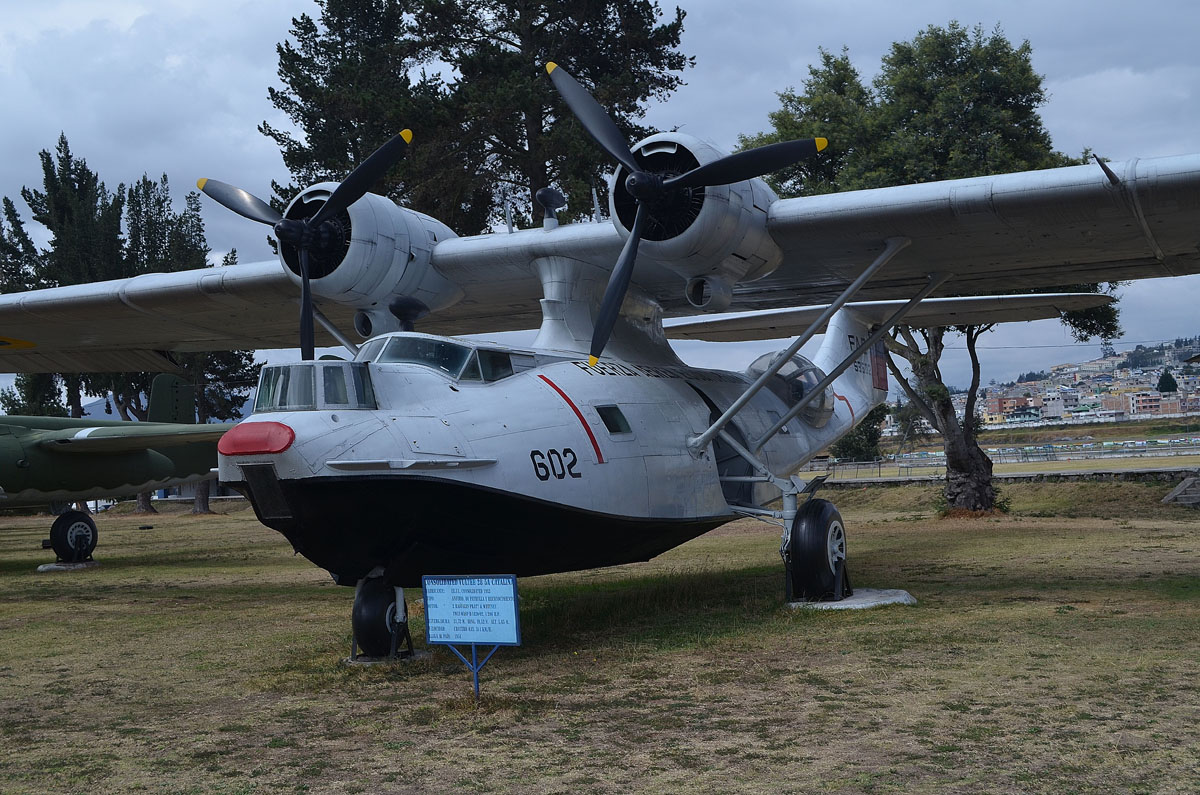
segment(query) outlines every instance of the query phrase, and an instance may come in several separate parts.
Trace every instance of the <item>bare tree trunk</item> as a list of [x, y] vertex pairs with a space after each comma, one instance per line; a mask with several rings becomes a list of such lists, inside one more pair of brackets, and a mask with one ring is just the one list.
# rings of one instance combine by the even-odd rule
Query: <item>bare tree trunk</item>
[[961, 424], [954, 409], [950, 393], [943, 381], [938, 365], [944, 346], [945, 327], [920, 330], [925, 342], [925, 351], [916, 341], [910, 328], [900, 327], [896, 334], [904, 339], [889, 339], [889, 350], [905, 357], [912, 371], [915, 385], [908, 383], [889, 356], [889, 368], [910, 399], [930, 424], [942, 434], [946, 463], [946, 480], [944, 494], [948, 508], [972, 511], [989, 511], [995, 508], [996, 494], [992, 481], [992, 462], [976, 441], [975, 419], [973, 415], [979, 379], [979, 364], [974, 345], [978, 335], [990, 327], [965, 327], [969, 351], [972, 357], [973, 377], [968, 396], [966, 415]]
[[80, 376], [76, 374], [65, 374], [62, 376], [64, 384], [69, 417], [79, 418], [83, 417], [82, 400], [82, 380]]
[[151, 500], [152, 492], [148, 491], [137, 494], [137, 505], [135, 513], [140, 514], [154, 514], [158, 513]]
[[[202, 425], [208, 422], [209, 417], [208, 408], [205, 398], [206, 383], [203, 370], [196, 374], [196, 381], [193, 385], [197, 414], [197, 423]], [[206, 480], [196, 484], [192, 514], [196, 515], [213, 513], [210, 507], [211, 480]]]
[[196, 484], [196, 487], [192, 514], [209, 514], [213, 513], [210, 507], [211, 480], [204, 480]]

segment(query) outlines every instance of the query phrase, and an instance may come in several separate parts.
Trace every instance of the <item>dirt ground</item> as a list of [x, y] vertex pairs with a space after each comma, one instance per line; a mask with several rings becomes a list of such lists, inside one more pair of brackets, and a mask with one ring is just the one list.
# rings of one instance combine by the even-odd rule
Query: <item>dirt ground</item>
[[[100, 567], [79, 573], [35, 574], [49, 520], [45, 517], [0, 517], [0, 791], [7, 792], [772, 792], [1195, 793], [1200, 785], [1200, 513], [1181, 508], [1135, 509], [1162, 496], [1130, 489], [1117, 509], [1087, 507], [1101, 498], [1062, 483], [1051, 492], [1013, 494], [1015, 515], [965, 520], [936, 519], [927, 493], [901, 489], [837, 494], [850, 528], [851, 569], [856, 586], [907, 588], [920, 604], [849, 612], [792, 610], [783, 605], [777, 529], [750, 521], [729, 525], [645, 564], [520, 580], [522, 647], [501, 649], [483, 671], [483, 700], [476, 708], [466, 667], [440, 646], [425, 660], [371, 667], [346, 667], [352, 590], [338, 587], [238, 504], [225, 515], [101, 516]], [[424, 649], [421, 606], [412, 605], [414, 639]]]

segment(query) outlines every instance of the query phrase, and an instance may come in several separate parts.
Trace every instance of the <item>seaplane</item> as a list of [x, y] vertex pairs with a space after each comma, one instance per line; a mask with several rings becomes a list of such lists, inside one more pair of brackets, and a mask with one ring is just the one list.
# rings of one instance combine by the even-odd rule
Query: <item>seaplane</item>
[[[548, 64], [549, 77], [580, 123], [618, 164], [610, 179], [609, 218], [568, 224], [556, 218], [566, 199], [548, 186], [536, 195], [546, 214], [541, 227], [460, 238], [436, 220], [368, 191], [413, 141], [407, 129], [385, 144], [340, 183], [320, 183], [301, 191], [282, 212], [227, 182], [200, 180], [200, 190], [226, 208], [271, 228], [280, 245], [278, 261], [139, 277], [0, 297], [0, 368], [19, 371], [173, 370], [173, 352], [292, 346], [298, 302], [301, 362], [263, 367], [253, 414], [220, 438], [219, 478], [247, 495], [261, 523], [282, 533], [299, 552], [356, 592], [351, 621], [356, 645], [371, 657], [393, 653], [407, 623], [403, 591], [428, 574], [540, 574], [643, 561], [740, 517], [776, 522], [791, 598], [821, 598], [846, 593], [846, 526], [833, 503], [814, 496], [821, 481], [797, 476], [802, 466], [848, 431], [887, 396], [885, 337], [894, 327], [1031, 320], [1103, 303], [1106, 295], [1032, 292], [1059, 285], [1200, 273], [1200, 155], [1134, 160], [790, 199], [779, 199], [760, 176], [800, 160], [821, 156], [824, 139], [787, 142], [729, 155], [688, 134], [661, 132], [629, 146], [603, 108], [565, 69]], [[674, 353], [670, 339], [733, 341], [790, 338], [790, 343], [734, 372], [689, 366]], [[527, 347], [486, 341], [487, 334], [538, 328]], [[316, 345], [344, 347], [346, 357], [314, 359]], [[811, 360], [799, 350], [819, 332], [825, 336]]]

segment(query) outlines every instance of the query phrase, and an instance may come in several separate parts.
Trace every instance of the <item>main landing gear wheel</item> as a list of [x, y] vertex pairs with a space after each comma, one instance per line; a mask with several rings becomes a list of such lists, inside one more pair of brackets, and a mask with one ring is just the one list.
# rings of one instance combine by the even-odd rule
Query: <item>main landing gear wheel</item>
[[[352, 614], [352, 625], [356, 647], [367, 657], [412, 656], [412, 646], [407, 625], [407, 611], [401, 596], [398, 601], [397, 589], [388, 583], [384, 577], [367, 577], [360, 582], [357, 588]], [[402, 643], [407, 649], [399, 649]]]
[[[846, 566], [846, 533], [842, 518], [832, 502], [821, 499], [810, 499], [798, 512], [792, 524], [790, 541], [789, 582], [793, 599], [819, 600], [828, 598], [839, 599], [851, 594]], [[842, 581], [839, 589], [839, 573]]]
[[56, 517], [50, 532], [51, 546], [60, 560], [67, 562], [81, 562], [90, 559], [98, 541], [98, 533], [95, 523], [87, 514], [74, 510], [70, 510]]

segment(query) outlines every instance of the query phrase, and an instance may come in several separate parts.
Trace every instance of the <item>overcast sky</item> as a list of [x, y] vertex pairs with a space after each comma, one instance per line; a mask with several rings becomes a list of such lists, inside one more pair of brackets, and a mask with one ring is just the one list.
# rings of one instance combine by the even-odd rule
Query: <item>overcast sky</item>
[[[263, 120], [286, 126], [267, 98], [267, 86], [277, 85], [275, 45], [286, 37], [292, 16], [318, 9], [311, 0], [44, 0], [36, 3], [7, 3], [0, 29], [0, 89], [6, 120], [0, 127], [0, 193], [18, 200], [21, 186], [41, 187], [38, 150], [53, 148], [60, 132], [110, 187], [166, 172], [178, 199], [201, 177], [218, 178], [269, 198], [271, 179], [288, 179], [276, 145], [255, 129]], [[929, 24], [999, 25], [1013, 42], [1028, 39], [1051, 98], [1041, 113], [1057, 149], [1075, 155], [1087, 147], [1113, 160], [1200, 152], [1200, 49], [1194, 42], [1200, 26], [1200, 6], [1191, 2], [1029, 1], [969, 4], [923, 0], [905, 2], [780, 2], [688, 0], [682, 49], [698, 63], [683, 76], [687, 84], [667, 103], [651, 108], [647, 123], [662, 129], [678, 128], [732, 150], [739, 134], [762, 131], [782, 89], [802, 83], [821, 46], [836, 53], [845, 45], [864, 78], [870, 79], [893, 40], [908, 40]], [[1193, 320], [1200, 295], [1200, 277], [1137, 283], [1126, 288], [1121, 304], [1125, 336], [1117, 347], [1199, 333], [1200, 323]], [[1020, 372], [1092, 357], [1099, 347], [1077, 348], [1055, 320], [1000, 329], [984, 340], [984, 379], [1011, 380]], [[207, 235], [216, 257], [235, 246], [243, 263], [271, 257], [263, 229], [204, 200]], [[741, 369], [762, 346], [698, 347], [681, 350], [688, 360]], [[945, 370], [951, 383], [966, 385], [965, 352], [947, 351]], [[420, 145], [420, 119], [411, 121]]]

